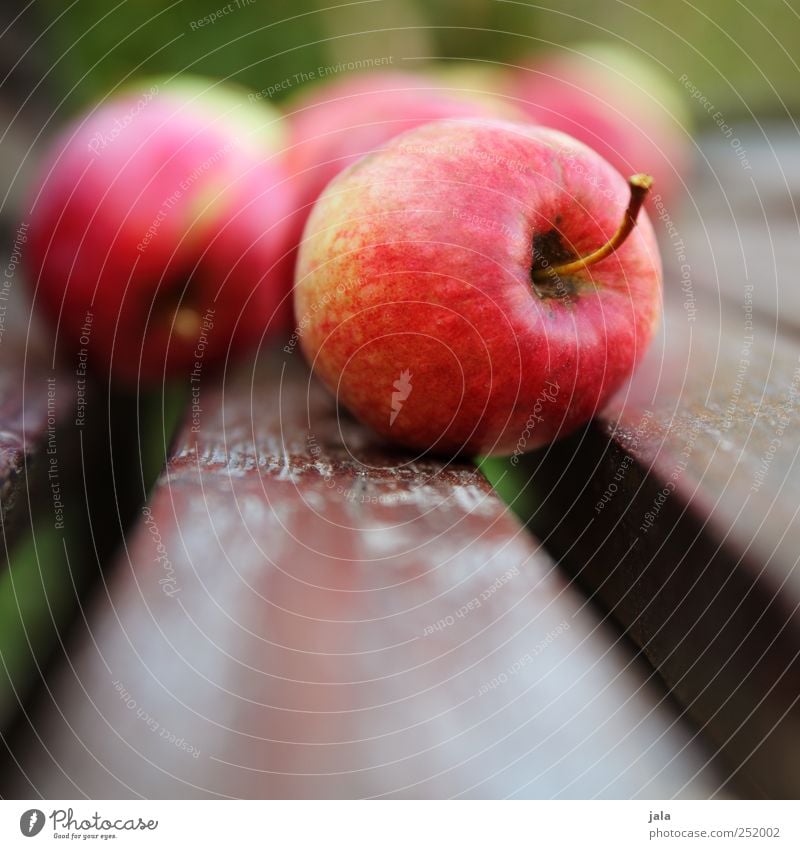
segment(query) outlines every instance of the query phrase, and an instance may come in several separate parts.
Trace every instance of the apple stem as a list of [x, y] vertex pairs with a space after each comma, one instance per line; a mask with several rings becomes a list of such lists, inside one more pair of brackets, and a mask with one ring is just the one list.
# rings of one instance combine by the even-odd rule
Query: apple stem
[[543, 281], [564, 275], [570, 275], [582, 270], [606, 258], [621, 246], [634, 228], [638, 215], [646, 196], [653, 184], [653, 178], [645, 174], [637, 174], [629, 177], [630, 199], [623, 220], [614, 235], [601, 247], [586, 255], [560, 265], [543, 267], [532, 271], [532, 281]]

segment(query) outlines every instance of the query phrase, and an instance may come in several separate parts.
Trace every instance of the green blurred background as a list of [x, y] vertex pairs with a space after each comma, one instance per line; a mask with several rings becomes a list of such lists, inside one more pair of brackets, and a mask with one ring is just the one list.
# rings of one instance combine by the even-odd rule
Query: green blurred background
[[[26, 57], [31, 77], [42, 78], [47, 93], [70, 110], [103, 94], [134, 73], [187, 70], [234, 78], [257, 89], [316, 65], [390, 55], [400, 67], [420, 57], [458, 57], [506, 63], [545, 47], [586, 40], [620, 40], [638, 47], [676, 79], [686, 73], [729, 117], [786, 117], [800, 107], [800, 92], [795, 83], [798, 66], [793, 55], [800, 44], [800, 12], [783, 0], [698, 0], [641, 0], [637, 2], [568, 0], [528, 3], [515, 0], [362, 0], [342, 4], [296, 0], [183, 0], [171, 3], [161, 0], [75, 0], [39, 0], [29, 5], [3, 0], [8, 21], [21, 9], [20, 22], [39, 38]], [[196, 22], [213, 13], [221, 13], [215, 22], [199, 26]], [[709, 118], [697, 109], [700, 122]]]

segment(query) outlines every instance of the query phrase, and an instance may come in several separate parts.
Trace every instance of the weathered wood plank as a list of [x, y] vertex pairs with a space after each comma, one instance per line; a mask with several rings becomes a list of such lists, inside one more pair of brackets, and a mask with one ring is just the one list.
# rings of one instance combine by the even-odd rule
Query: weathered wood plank
[[[800, 263], [800, 159], [796, 129], [788, 124], [743, 128], [729, 139], [723, 134], [709, 134], [700, 139], [696, 168], [682, 206], [668, 208], [656, 203], [650, 208], [670, 266], [680, 256], [678, 272], [671, 285], [677, 290], [686, 285], [687, 302], [698, 288], [722, 295], [742, 306], [748, 293], [746, 286], [753, 285], [752, 310], [769, 322], [776, 320], [789, 332], [796, 333], [800, 325], [800, 288], [794, 282], [794, 273]], [[701, 316], [697, 316], [698, 331], [703, 328]]]
[[398, 796], [638, 797], [709, 796], [721, 788], [714, 764], [630, 650], [562, 576], [502, 504], [476, 469], [387, 455], [352, 420], [337, 417], [330, 401], [299, 366], [277, 358], [221, 388], [203, 387], [171, 461], [102, 596], [87, 610], [88, 629], [79, 636], [33, 723], [38, 739], [27, 734], [16, 746], [23, 775], [11, 795], [115, 797], [335, 797]]
[[[12, 250], [0, 264], [0, 529], [3, 535], [0, 556], [0, 729], [13, 734], [13, 723], [36, 686], [43, 686], [48, 663], [80, 605], [80, 597], [119, 542], [137, 496], [137, 486], [143, 473], [133, 464], [137, 405], [136, 398], [110, 397], [85, 374], [80, 362], [72, 364], [53, 358], [50, 334], [32, 315], [19, 269], [26, 237], [24, 224], [7, 240]], [[139, 484], [138, 504], [145, 499]]]
[[[6, 729], [39, 676], [37, 664], [43, 662], [57, 640], [58, 626], [64, 624], [67, 596], [74, 596], [70, 571], [64, 560], [63, 540], [67, 538], [66, 524], [77, 517], [74, 509], [67, 508], [66, 481], [73, 480], [78, 464], [65, 456], [64, 434], [76, 408], [70, 380], [63, 367], [53, 368], [49, 361], [41, 328], [35, 323], [30, 327], [30, 314], [19, 270], [27, 232], [24, 225], [5, 240], [8, 249], [0, 263], [0, 529], [3, 535], [0, 556], [0, 730]], [[82, 500], [75, 499], [71, 506], [80, 509]], [[47, 562], [37, 561], [37, 553]]]
[[715, 741], [732, 767], [749, 780], [754, 792], [776, 797], [796, 797], [800, 790], [795, 751], [800, 729], [800, 523], [800, 469], [797, 434], [800, 427], [800, 362], [794, 338], [778, 332], [774, 320], [760, 320], [752, 308], [698, 293], [696, 322], [690, 322], [680, 301], [670, 297], [663, 336], [628, 389], [619, 395], [602, 420], [575, 437], [528, 459], [526, 467], [545, 500], [531, 521], [533, 527], [591, 595], [601, 601], [640, 646], [682, 704]]
[[17, 253], [12, 260], [6, 255], [0, 265], [0, 519], [6, 546], [12, 543], [28, 516], [28, 501], [30, 486], [36, 478], [34, 470], [46, 462], [48, 445], [54, 452], [57, 430], [64, 426], [74, 412], [74, 398], [56, 390], [60, 377], [63, 386], [64, 370], [51, 368], [36, 324], [30, 342], [28, 338], [28, 320], [24, 295], [20, 290], [21, 282], [15, 273], [21, 256]]

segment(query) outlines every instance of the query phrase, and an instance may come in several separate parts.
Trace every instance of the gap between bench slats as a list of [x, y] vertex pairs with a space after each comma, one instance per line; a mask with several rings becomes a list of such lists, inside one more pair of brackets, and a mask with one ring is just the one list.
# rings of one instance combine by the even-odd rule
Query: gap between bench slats
[[546, 499], [531, 524], [587, 591], [598, 598], [642, 648], [684, 706], [709, 733], [738, 774], [749, 781], [753, 793], [794, 798], [800, 791], [796, 762], [796, 742], [800, 735], [800, 573], [797, 565], [800, 554], [800, 471], [797, 433], [800, 426], [800, 363], [796, 346], [769, 321], [760, 320], [728, 301], [698, 295], [696, 323], [689, 322], [680, 302], [669, 300], [664, 334], [627, 391], [621, 394], [598, 425], [526, 461]]

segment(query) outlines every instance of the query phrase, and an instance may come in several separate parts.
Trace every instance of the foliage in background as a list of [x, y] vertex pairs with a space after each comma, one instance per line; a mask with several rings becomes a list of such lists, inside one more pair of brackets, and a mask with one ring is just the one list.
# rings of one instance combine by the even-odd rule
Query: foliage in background
[[[357, 0], [351, 3], [304, 0], [189, 0], [122, 0], [116, 4], [101, 0], [39, 0], [37, 32], [50, 25], [46, 39], [50, 81], [72, 108], [103, 95], [133, 73], [189, 70], [237, 80], [258, 90], [287, 78], [293, 82], [281, 95], [293, 94], [300, 83], [293, 76], [322, 66], [390, 55], [396, 68], [410, 65], [420, 57], [458, 57], [514, 62], [536, 50], [588, 40], [620, 40], [641, 49], [677, 81], [685, 74], [729, 119], [787, 117], [800, 106], [794, 45], [800, 44], [800, 14], [789, 2], [746, 0], [653, 0], [594, 2], [587, 0], [546, 0], [534, 4], [513, 0]], [[204, 17], [217, 13], [216, 22], [198, 25]], [[712, 119], [694, 104], [703, 122]]]
[[42, 0], [39, 12], [42, 17], [40, 27], [52, 25], [47, 36], [55, 63], [50, 73], [73, 109], [100, 97], [135, 74], [186, 71], [236, 80], [258, 91], [288, 78], [291, 84], [280, 92], [283, 97], [297, 91], [305, 76], [321, 67], [372, 57], [394, 57], [429, 49], [429, 40], [424, 18], [418, 14], [413, 3], [402, 0], [358, 0], [354, 3], [325, 4], [298, 0], [184, 0], [170, 3], [159, 0], [123, 0], [114, 6], [103, 0], [76, 0], [66, 8], [61, 0]]
[[17, 711], [19, 703], [39, 677], [38, 665], [43, 664], [57, 639], [58, 632], [74, 613], [76, 587], [82, 583], [82, 576], [75, 573], [73, 564], [68, 560], [62, 534], [54, 530], [50, 518], [39, 522], [28, 536], [17, 544], [9, 554], [8, 561], [0, 571], [0, 728], [4, 727]]
[[800, 92], [796, 85], [798, 66], [796, 45], [800, 44], [800, 11], [795, 4], [774, 0], [639, 0], [633, 3], [622, 0], [541, 0], [532, 3], [519, 0], [436, 0], [429, 5], [432, 22], [441, 28], [437, 37], [443, 54], [514, 61], [532, 51], [556, 48], [587, 41], [620, 41], [648, 56], [678, 82], [685, 73], [717, 107], [733, 118], [751, 117], [751, 110], [759, 117], [789, 117], [800, 105]]

